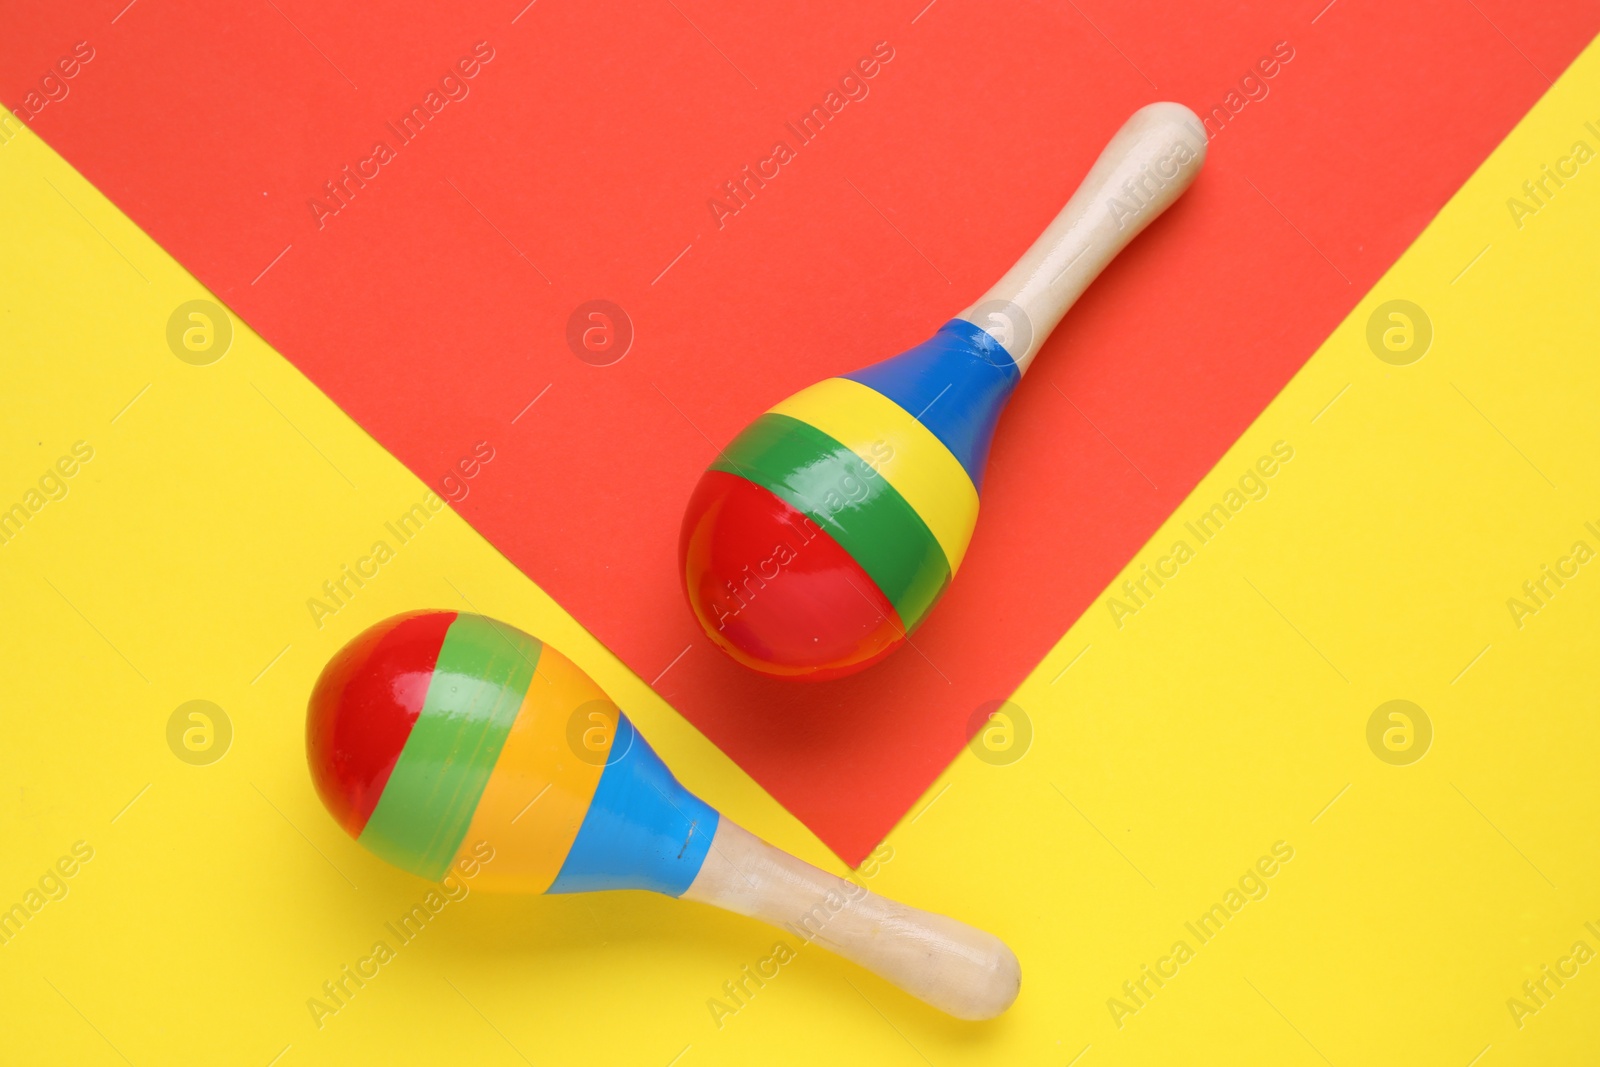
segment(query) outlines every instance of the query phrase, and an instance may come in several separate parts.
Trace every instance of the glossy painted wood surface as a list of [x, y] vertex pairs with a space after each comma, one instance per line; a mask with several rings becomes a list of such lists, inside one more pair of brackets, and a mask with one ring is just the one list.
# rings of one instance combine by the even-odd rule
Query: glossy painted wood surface
[[958, 316], [990, 332], [1013, 353], [1020, 370], [1025, 372], [1042, 344], [1067, 311], [1100, 272], [1140, 232], [1187, 189], [1203, 165], [1207, 146], [1204, 128], [1193, 112], [1179, 103], [1163, 102], [1147, 105], [1136, 112], [1113, 137], [1067, 204], [1018, 262], [973, 305]]
[[1014, 953], [998, 938], [953, 919], [900, 904], [816, 868], [772, 846], [723, 817], [698, 876], [682, 896], [765, 921], [805, 941], [813, 942], [862, 966], [936, 1008], [963, 1020], [995, 1018], [1010, 1006], [1020, 991], [1020, 966]]

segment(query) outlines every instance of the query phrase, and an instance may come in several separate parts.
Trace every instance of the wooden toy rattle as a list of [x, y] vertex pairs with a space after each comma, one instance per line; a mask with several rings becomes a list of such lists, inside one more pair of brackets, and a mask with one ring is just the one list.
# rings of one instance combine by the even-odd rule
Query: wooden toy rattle
[[919, 346], [856, 372], [824, 380], [780, 402], [739, 434], [705, 471], [688, 504], [680, 539], [680, 569], [691, 608], [710, 638], [740, 663], [767, 674], [820, 680], [850, 674], [886, 657], [922, 622], [959, 567], [974, 530], [984, 469], [998, 415], [1051, 330], [1109, 261], [1189, 186], [1203, 163], [1207, 138], [1198, 117], [1180, 104], [1156, 102], [1137, 111], [1109, 143], [1075, 194], [1029, 250], [983, 297]]
[[438, 881], [457, 860], [493, 858], [479, 867], [476, 886], [532, 894], [644, 888], [756, 917], [846, 957], [947, 1013], [963, 1019], [987, 1019], [1002, 1013], [1019, 993], [1020, 969], [1014, 954], [995, 937], [949, 918], [892, 902], [803, 862], [748, 833], [684, 789], [598, 685], [561, 653], [515, 628], [478, 615], [428, 610], [389, 618], [355, 637], [325, 667], [309, 700], [307, 755], [318, 794], [338, 822], [367, 849], [410, 872]]

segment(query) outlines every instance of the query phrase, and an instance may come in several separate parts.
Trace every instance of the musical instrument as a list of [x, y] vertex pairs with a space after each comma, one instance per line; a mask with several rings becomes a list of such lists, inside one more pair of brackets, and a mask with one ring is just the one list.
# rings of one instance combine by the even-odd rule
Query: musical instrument
[[769, 409], [719, 452], [690, 497], [680, 536], [680, 570], [692, 610], [711, 640], [740, 663], [769, 675], [820, 680], [851, 674], [888, 656], [922, 623], [957, 571], [972, 536], [990, 444], [1000, 413], [1051, 330], [1111, 259], [1189, 186], [1203, 164], [1207, 136], [1198, 118], [1181, 104], [1155, 103], [1138, 110], [1112, 139], [1075, 194], [1029, 250], [983, 297], [923, 343], [887, 360], [813, 385]]
[[359, 843], [389, 862], [432, 881], [442, 879], [455, 864], [472, 865], [475, 887], [532, 894], [643, 888], [753, 916], [854, 961], [935, 1007], [963, 1019], [993, 1018], [1012, 1004], [1020, 987], [1016, 956], [995, 937], [949, 918], [901, 905], [811, 866], [749, 834], [681, 786], [610, 698], [572, 661], [527, 633], [483, 616], [425, 610], [388, 619], [359, 634], [331, 660], [315, 684], [307, 715], [307, 754], [315, 787], [331, 814]]

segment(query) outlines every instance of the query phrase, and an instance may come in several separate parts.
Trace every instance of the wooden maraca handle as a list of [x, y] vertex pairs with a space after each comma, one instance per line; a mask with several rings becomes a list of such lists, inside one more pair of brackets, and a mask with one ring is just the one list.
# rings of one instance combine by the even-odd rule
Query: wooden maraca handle
[[[958, 316], [986, 330], [1001, 329], [1008, 336], [998, 337], [1015, 358], [1020, 371], [1025, 372], [1043, 342], [1087, 286], [1144, 227], [1177, 199], [1198, 174], [1206, 153], [1206, 133], [1199, 119], [1182, 104], [1163, 102], [1143, 106], [1115, 134], [1071, 199], [1019, 261], [979, 301]], [[1013, 321], [1019, 308], [1022, 321]]]
[[978, 1020], [997, 1017], [1015, 1000], [1020, 988], [1020, 966], [1014, 954], [1000, 939], [947, 917], [898, 904], [820, 870], [764, 842], [724, 817], [720, 821], [701, 870], [681, 899], [696, 900], [762, 920], [806, 940], [813, 941], [875, 973], [914, 996], [959, 1019]]

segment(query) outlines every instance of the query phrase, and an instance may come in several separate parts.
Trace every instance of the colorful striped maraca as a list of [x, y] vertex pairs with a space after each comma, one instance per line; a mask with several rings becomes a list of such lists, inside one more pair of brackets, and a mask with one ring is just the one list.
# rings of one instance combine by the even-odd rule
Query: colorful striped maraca
[[941, 328], [931, 339], [893, 358], [807, 388], [767, 411], [733, 440], [704, 473], [689, 502], [681, 534], [681, 568], [690, 605], [711, 639], [741, 663], [771, 675], [823, 679], [853, 673], [887, 656], [923, 621], [959, 567], [973, 532], [989, 446], [1000, 412], [1052, 328], [1114, 255], [1187, 188], [1204, 162], [1206, 139], [1201, 122], [1181, 104], [1156, 103], [1139, 110], [1115, 135], [1073, 197], [1019, 262], [978, 302]]
[[994, 1017], [1011, 1005], [1021, 984], [1017, 959], [999, 939], [948, 918], [900, 905], [825, 873], [755, 838], [682, 788], [604, 691], [566, 657], [516, 628], [476, 615], [429, 611], [392, 617], [357, 636], [324, 668], [309, 702], [307, 754], [318, 793], [348, 833], [380, 857], [425, 878], [440, 880], [456, 860], [494, 858], [479, 868], [478, 886], [527, 893], [644, 889], [704, 902], [766, 921], [859, 963], [935, 1007], [966, 1020]]

